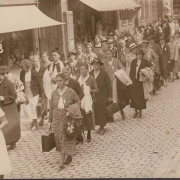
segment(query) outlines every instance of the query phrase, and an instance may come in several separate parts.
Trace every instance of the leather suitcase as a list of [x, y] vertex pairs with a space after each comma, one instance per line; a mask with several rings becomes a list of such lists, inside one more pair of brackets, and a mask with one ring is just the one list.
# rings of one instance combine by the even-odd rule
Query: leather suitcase
[[55, 139], [54, 134], [53, 132], [49, 132], [41, 136], [42, 146], [42, 151], [44, 152], [48, 152], [52, 150], [52, 149], [56, 147]]

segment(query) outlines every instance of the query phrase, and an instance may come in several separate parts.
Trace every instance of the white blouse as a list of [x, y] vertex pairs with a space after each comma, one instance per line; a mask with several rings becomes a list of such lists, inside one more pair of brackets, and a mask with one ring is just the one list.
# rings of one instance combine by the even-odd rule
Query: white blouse
[[25, 74], [25, 82], [31, 82], [31, 71], [27, 72]]

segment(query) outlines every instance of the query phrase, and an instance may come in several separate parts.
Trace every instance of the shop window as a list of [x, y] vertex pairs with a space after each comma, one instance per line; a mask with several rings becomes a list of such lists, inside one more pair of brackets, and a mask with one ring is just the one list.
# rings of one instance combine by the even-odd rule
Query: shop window
[[140, 1], [141, 9], [141, 21], [144, 21], [145, 19], [145, 5], [144, 0], [142, 0]]
[[122, 20], [122, 25], [124, 26], [128, 24], [128, 20]]
[[146, 20], [149, 20], [149, 7], [148, 0], [145, 0], [145, 12]]
[[134, 11], [132, 10], [129, 11], [128, 22], [129, 24], [133, 24], [134, 20]]

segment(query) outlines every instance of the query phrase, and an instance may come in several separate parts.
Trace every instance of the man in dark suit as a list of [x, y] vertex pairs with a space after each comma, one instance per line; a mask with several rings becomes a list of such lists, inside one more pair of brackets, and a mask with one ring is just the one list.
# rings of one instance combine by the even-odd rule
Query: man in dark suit
[[151, 36], [153, 35], [154, 31], [149, 23], [148, 25], [147, 23], [147, 28], [145, 29], [143, 39], [147, 39]]
[[[84, 96], [83, 90], [82, 89], [77, 81], [71, 78], [71, 68], [69, 66], [65, 66], [67, 67], [63, 68], [63, 71], [62, 71], [66, 77], [66, 81], [65, 82], [67, 86], [68, 87], [74, 90], [77, 94], [80, 100], [82, 100], [82, 99]], [[77, 127], [76, 132], [76, 139], [77, 145], [80, 141], [82, 144], [83, 140], [82, 131], [82, 126], [78, 126], [80, 127]]]
[[165, 40], [166, 44], [167, 43], [169, 42], [170, 32], [170, 27], [166, 19], [164, 19], [163, 22], [162, 27], [163, 33]]

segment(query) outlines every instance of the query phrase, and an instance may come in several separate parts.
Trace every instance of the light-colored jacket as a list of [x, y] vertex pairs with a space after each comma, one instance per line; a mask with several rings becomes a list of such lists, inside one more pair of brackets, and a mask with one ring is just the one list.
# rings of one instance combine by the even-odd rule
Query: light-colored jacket
[[140, 70], [140, 79], [138, 79], [142, 82], [143, 82], [144, 97], [146, 100], [150, 100], [151, 98], [151, 94], [150, 94], [153, 90], [154, 74], [153, 70], [151, 68], [147, 67], [145, 68]]

